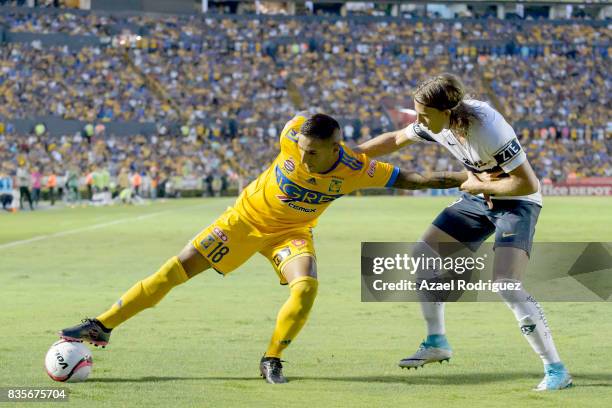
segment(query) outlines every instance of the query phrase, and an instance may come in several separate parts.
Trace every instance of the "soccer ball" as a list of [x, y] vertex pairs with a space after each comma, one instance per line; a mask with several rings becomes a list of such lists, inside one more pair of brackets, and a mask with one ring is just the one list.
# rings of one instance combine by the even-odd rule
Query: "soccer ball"
[[89, 375], [92, 369], [93, 361], [91, 351], [83, 344], [79, 342], [68, 341], [63, 339], [54, 343], [50, 348], [45, 357], [45, 364], [47, 373], [54, 381], [65, 382], [74, 382], [85, 381]]

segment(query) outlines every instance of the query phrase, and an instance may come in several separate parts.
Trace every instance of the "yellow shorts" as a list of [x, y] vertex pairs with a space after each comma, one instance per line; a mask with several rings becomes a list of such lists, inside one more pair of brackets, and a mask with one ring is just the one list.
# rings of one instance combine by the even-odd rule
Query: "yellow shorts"
[[307, 227], [272, 233], [264, 233], [248, 222], [234, 209], [230, 207], [214, 222], [202, 231], [192, 240], [192, 244], [211, 264], [216, 271], [225, 275], [236, 269], [258, 251], [269, 260], [277, 273], [281, 284], [288, 284], [282, 273], [283, 269], [288, 262], [296, 257], [305, 256], [315, 257], [315, 253], [311, 228]]

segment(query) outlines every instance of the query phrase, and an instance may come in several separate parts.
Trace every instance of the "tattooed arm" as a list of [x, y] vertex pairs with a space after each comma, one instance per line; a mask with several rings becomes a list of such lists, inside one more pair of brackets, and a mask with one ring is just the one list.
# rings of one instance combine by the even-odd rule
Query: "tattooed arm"
[[400, 189], [408, 189], [412, 190], [432, 188], [443, 189], [458, 187], [468, 179], [467, 172], [429, 172], [421, 174], [417, 172], [401, 169], [397, 178], [392, 187]]

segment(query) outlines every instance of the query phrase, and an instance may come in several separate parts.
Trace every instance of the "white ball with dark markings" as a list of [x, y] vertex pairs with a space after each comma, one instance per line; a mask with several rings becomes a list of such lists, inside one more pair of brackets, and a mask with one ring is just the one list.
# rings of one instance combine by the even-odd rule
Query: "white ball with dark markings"
[[54, 381], [65, 382], [76, 382], [85, 381], [91, 372], [93, 364], [92, 353], [83, 343], [64, 340], [63, 339], [54, 343], [50, 348], [45, 357], [45, 365], [47, 373]]

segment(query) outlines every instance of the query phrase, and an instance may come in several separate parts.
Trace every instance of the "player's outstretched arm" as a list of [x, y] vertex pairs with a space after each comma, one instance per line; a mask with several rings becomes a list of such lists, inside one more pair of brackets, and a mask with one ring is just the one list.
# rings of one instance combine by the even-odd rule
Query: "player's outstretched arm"
[[362, 143], [353, 149], [356, 153], [364, 153], [370, 157], [377, 157], [392, 153], [409, 144], [416, 142], [416, 140], [411, 139], [404, 129], [394, 131], [385, 133]]
[[392, 187], [400, 189], [408, 189], [412, 190], [432, 188], [444, 189], [449, 188], [458, 187], [468, 179], [467, 171], [457, 172], [433, 172], [421, 173], [401, 169], [396, 180]]

